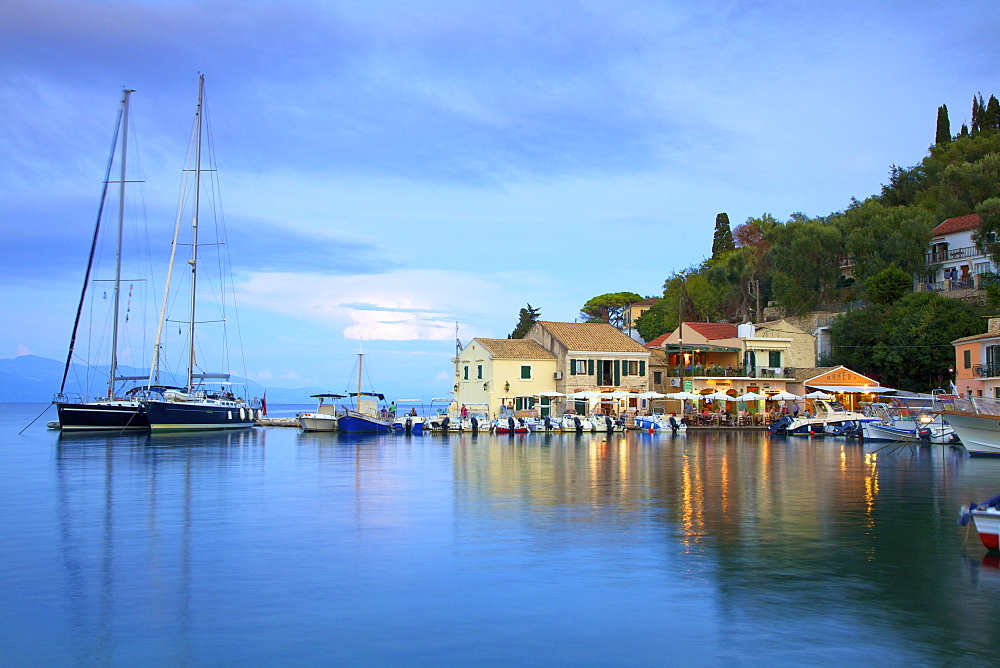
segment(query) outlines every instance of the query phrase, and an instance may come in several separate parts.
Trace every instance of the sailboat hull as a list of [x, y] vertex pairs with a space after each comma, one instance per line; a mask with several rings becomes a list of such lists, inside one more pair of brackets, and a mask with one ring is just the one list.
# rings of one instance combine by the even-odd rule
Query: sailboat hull
[[101, 431], [150, 430], [150, 425], [144, 409], [138, 402], [126, 401], [108, 401], [106, 402], [69, 403], [56, 403], [60, 429], [67, 431]]
[[150, 428], [153, 432], [174, 431], [198, 431], [251, 428], [255, 423], [255, 414], [253, 409], [245, 406], [211, 403], [191, 402], [147, 401], [144, 405]]
[[391, 422], [353, 411], [347, 411], [346, 415], [342, 415], [338, 418], [337, 425], [338, 431], [345, 433], [373, 433], [387, 431], [391, 428]]

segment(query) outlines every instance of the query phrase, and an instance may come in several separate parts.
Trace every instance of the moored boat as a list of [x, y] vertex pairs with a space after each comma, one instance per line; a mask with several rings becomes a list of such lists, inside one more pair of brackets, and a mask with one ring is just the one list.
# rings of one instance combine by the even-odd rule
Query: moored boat
[[825, 399], [816, 398], [812, 400], [813, 411], [807, 411], [808, 415], [780, 419], [768, 429], [773, 433], [783, 433], [791, 435], [806, 435], [815, 436], [828, 434], [841, 435], [848, 435], [860, 429], [864, 423], [874, 421], [875, 418], [848, 409], [841, 404]]
[[325, 399], [333, 399], [346, 398], [346, 395], [323, 393], [310, 396], [319, 399], [316, 410], [312, 412], [302, 413], [296, 415], [300, 428], [306, 431], [337, 431], [337, 411], [334, 403], [325, 403]]
[[959, 520], [959, 524], [966, 526], [970, 520], [974, 523], [981, 541], [986, 548], [993, 551], [1000, 551], [1000, 495], [981, 503], [971, 503], [962, 509]]
[[988, 397], [953, 397], [951, 401], [944, 404], [939, 413], [954, 430], [963, 445], [970, 455], [978, 456], [985, 455], [1000, 455], [1000, 400]]
[[[215, 173], [214, 168], [202, 169], [203, 126], [206, 109], [204, 103], [204, 75], [199, 75], [197, 107], [192, 138], [193, 167], [185, 171], [185, 186], [182, 190], [179, 212], [183, 212], [187, 195], [191, 197], [190, 239], [187, 243], [179, 242], [182, 214], [177, 216], [160, 321], [154, 348], [149, 387], [142, 404], [152, 430], [158, 432], [197, 430], [202, 431], [252, 428], [262, 412], [260, 403], [247, 401], [233, 394], [229, 373], [202, 372], [196, 354], [196, 326], [208, 321], [226, 323], [226, 308], [219, 303], [219, 320], [201, 319], [196, 314], [199, 290], [199, 245], [218, 246], [217, 240], [226, 236], [221, 230], [216, 230], [217, 236], [209, 243], [199, 242], [201, 186], [202, 172]], [[157, 386], [161, 359], [161, 343], [171, 296], [171, 282], [178, 246], [189, 246], [188, 275], [186, 383], [183, 388]], [[222, 284], [213, 286], [212, 293], [222, 296], [230, 289]], [[222, 355], [218, 363], [227, 364], [223, 344]], [[188, 178], [194, 178], [190, 193], [187, 188]]]
[[362, 391], [363, 363], [363, 353], [358, 354], [357, 391], [348, 395], [355, 398], [354, 408], [346, 408], [338, 415], [337, 424], [338, 431], [346, 433], [374, 433], [387, 431], [391, 428], [392, 421], [387, 410], [379, 408], [379, 402], [384, 402], [385, 398], [382, 394]]
[[[128, 182], [127, 167], [129, 116], [131, 89], [124, 89], [115, 132], [115, 139], [107, 165], [101, 199], [87, 266], [59, 392], [53, 402], [57, 407], [58, 421], [56, 428], [69, 431], [125, 431], [148, 430], [150, 426], [144, 409], [135, 394], [135, 389], [122, 393], [121, 381], [138, 380], [132, 377], [119, 377], [119, 330], [123, 326], [122, 291], [122, 255], [126, 186]], [[118, 211], [114, 273], [111, 281], [110, 315], [111, 333], [108, 345], [109, 368], [106, 383], [106, 397], [91, 400], [83, 397], [71, 397], [66, 394], [67, 378], [74, 361], [77, 338], [98, 250], [102, 218], [107, 198], [115, 154], [119, 151]]]

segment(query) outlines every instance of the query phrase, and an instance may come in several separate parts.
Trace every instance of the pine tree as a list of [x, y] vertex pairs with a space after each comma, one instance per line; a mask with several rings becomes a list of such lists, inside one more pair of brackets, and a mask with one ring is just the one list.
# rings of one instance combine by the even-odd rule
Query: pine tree
[[730, 222], [727, 213], [724, 212], [717, 215], [715, 223], [712, 251], [712, 257], [715, 258], [726, 252], [735, 250], [735, 244], [730, 226]]
[[935, 144], [945, 144], [951, 140], [950, 124], [947, 106], [944, 104], [938, 108]]
[[519, 309], [519, 320], [513, 332], [507, 337], [510, 339], [523, 339], [535, 323], [539, 317], [540, 309], [534, 308], [528, 303], [526, 308]]

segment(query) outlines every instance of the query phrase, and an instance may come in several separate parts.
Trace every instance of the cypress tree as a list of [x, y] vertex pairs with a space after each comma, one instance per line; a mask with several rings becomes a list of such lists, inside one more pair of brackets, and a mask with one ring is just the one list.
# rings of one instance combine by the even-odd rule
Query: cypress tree
[[974, 95], [973, 99], [971, 120], [970, 125], [971, 134], [975, 135], [978, 134], [981, 129], [985, 108], [983, 102], [982, 95], [978, 93], [978, 96]]
[[970, 133], [968, 125], [967, 125], [963, 123], [961, 127], [961, 128], [959, 136], [962, 137], [967, 137], [971, 134]]
[[994, 95], [991, 95], [987, 104], [983, 117], [983, 129], [1000, 130], [1000, 103]]
[[717, 215], [715, 223], [715, 228], [713, 237], [712, 256], [714, 258], [726, 252], [735, 250], [735, 245], [730, 226], [730, 222], [727, 213], [724, 212]]
[[951, 140], [950, 123], [946, 103], [938, 107], [935, 144], [945, 144]]

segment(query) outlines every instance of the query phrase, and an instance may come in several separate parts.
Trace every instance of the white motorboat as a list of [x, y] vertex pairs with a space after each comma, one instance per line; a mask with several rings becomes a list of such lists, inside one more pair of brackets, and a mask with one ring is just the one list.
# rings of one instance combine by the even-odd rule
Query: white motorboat
[[1000, 399], [985, 397], [971, 397], [967, 398], [953, 397], [951, 402], [942, 404], [939, 413], [955, 431], [966, 450], [972, 455], [1000, 455]]
[[895, 400], [892, 404], [879, 402], [866, 406], [865, 415], [876, 418], [872, 421], [862, 423], [862, 435], [864, 439], [878, 441], [894, 441], [916, 440], [939, 444], [957, 443], [959, 439], [955, 431], [940, 415], [931, 413], [928, 407], [923, 407], [915, 403], [902, 404]]
[[807, 415], [783, 418], [769, 427], [771, 433], [782, 433], [792, 435], [822, 435], [826, 434], [843, 435], [852, 435], [860, 432], [864, 423], [873, 421], [877, 419], [858, 412], [849, 410], [841, 404], [829, 400], [816, 398], [813, 402], [814, 412], [807, 411]]
[[654, 431], [685, 431], [687, 428], [687, 424], [670, 415], [660, 414], [655, 414], [644, 416], [635, 416], [635, 426], [643, 430]]
[[311, 396], [319, 399], [317, 407], [315, 411], [296, 415], [300, 428], [306, 431], [337, 431], [337, 411], [334, 403], [325, 403], [325, 399], [339, 399], [346, 398], [346, 395], [324, 393]]

